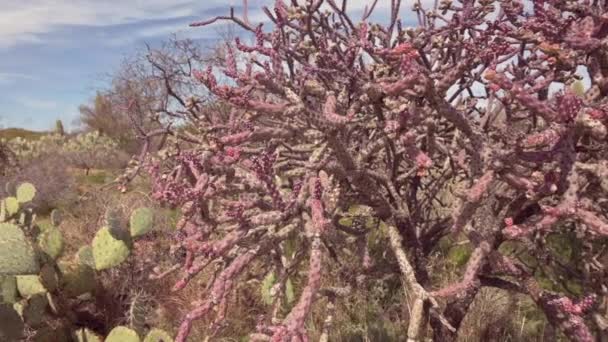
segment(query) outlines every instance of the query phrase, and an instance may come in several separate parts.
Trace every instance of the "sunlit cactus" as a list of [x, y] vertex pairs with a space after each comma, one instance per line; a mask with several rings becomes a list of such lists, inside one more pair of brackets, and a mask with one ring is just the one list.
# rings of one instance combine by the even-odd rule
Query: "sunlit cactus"
[[94, 259], [96, 270], [102, 270], [118, 266], [124, 261], [126, 260], [130, 253], [129, 245], [122, 240], [115, 238], [111, 232], [109, 227], [102, 227], [96, 234], [92, 242], [92, 252]]
[[154, 213], [152, 209], [147, 207], [143, 207], [137, 209], [133, 211], [130, 217], [130, 233], [133, 238], [141, 236], [151, 231], [154, 227]]
[[133, 330], [123, 326], [118, 326], [113, 329], [106, 338], [104, 342], [139, 342], [141, 341], [137, 333]]

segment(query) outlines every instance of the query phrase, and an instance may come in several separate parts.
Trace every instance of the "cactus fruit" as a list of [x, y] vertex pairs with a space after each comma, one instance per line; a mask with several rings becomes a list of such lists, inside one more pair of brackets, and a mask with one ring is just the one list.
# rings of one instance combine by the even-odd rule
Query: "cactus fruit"
[[63, 236], [60, 230], [54, 227], [47, 227], [40, 235], [38, 238], [38, 244], [42, 251], [48, 255], [53, 259], [55, 259], [59, 257], [63, 249], [64, 244], [63, 241]]
[[37, 274], [39, 271], [39, 264], [35, 253], [32, 247], [26, 238], [22, 230], [15, 225], [8, 223], [0, 223], [0, 275], [16, 275]]
[[63, 219], [61, 211], [60, 211], [57, 209], [53, 209], [50, 215], [51, 224], [56, 227], [60, 225]]
[[93, 255], [93, 252], [91, 247], [87, 245], [80, 248], [77, 253], [78, 261], [81, 265], [85, 265], [92, 268], [95, 268], [95, 263]]
[[4, 202], [8, 216], [11, 216], [15, 214], [19, 211], [19, 202], [16, 197], [7, 197], [4, 201]]
[[124, 326], [116, 326], [110, 333], [106, 338], [104, 342], [140, 342], [140, 339], [138, 335], [135, 331]]
[[0, 341], [17, 341], [21, 339], [23, 334], [24, 329], [24, 325], [17, 311], [9, 304], [0, 304]]
[[25, 298], [31, 296], [41, 293], [43, 293], [47, 291], [40, 280], [39, 275], [25, 275], [16, 277], [17, 287], [20, 295]]
[[90, 330], [85, 328], [83, 328], [74, 332], [74, 340], [77, 342], [102, 342], [102, 338], [101, 337]]
[[95, 263], [95, 268], [98, 270], [102, 270], [116, 266], [126, 260], [130, 253], [130, 250], [127, 244], [123, 241], [115, 238], [110, 232], [110, 228], [104, 227], [98, 231], [93, 240], [92, 245], [93, 255]]
[[150, 330], [150, 331], [147, 335], [144, 340], [144, 342], [173, 342], [173, 340], [169, 334], [165, 331], [160, 329], [154, 328]]
[[21, 183], [17, 188], [16, 193], [16, 197], [20, 204], [21, 203], [25, 203], [29, 202], [34, 198], [36, 193], [36, 189], [34, 185], [30, 183]]
[[12, 304], [16, 302], [18, 296], [17, 285], [15, 276], [0, 276], [0, 303], [8, 303]]
[[154, 215], [152, 209], [145, 207], [136, 209], [131, 215], [130, 218], [130, 232], [132, 237], [134, 238], [145, 234], [152, 230], [153, 228]]

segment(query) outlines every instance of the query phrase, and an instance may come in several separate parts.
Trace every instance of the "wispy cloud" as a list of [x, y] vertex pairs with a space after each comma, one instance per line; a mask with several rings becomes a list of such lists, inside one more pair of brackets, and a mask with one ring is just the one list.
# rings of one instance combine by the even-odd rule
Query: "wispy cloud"
[[17, 96], [15, 99], [16, 102], [25, 107], [33, 109], [42, 110], [50, 110], [59, 108], [60, 104], [53, 100], [48, 100], [30, 97], [22, 96]]
[[38, 37], [42, 34], [48, 33], [62, 26], [78, 25], [97, 26], [106, 26], [137, 22], [143, 20], [177, 18], [195, 15], [200, 9], [221, 4], [219, 0], [198, 1], [194, 0], [149, 0], [145, 1], [139, 0], [106, 0], [102, 1], [92, 0], [32, 0], [28, 1], [16, 0], [3, 0], [2, 9], [0, 13], [0, 46], [7, 47], [22, 43], [41, 42]]
[[19, 80], [37, 80], [38, 78], [34, 76], [26, 74], [17, 73], [9, 72], [0, 72], [0, 84], [5, 85], [7, 85]]

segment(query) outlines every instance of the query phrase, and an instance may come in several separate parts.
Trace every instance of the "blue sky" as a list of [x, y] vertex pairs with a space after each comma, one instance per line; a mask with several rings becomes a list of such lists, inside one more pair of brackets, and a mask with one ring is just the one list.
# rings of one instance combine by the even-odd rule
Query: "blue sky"
[[[94, 94], [96, 89], [103, 87], [112, 71], [117, 69], [123, 59], [144, 47], [144, 43], [157, 44], [175, 32], [180, 37], [186, 37], [198, 40], [204, 45], [211, 45], [218, 33], [218, 27], [189, 28], [188, 23], [221, 14], [227, 14], [230, 5], [235, 5], [238, 13], [242, 0], [1, 0], [0, 13], [0, 127], [21, 127], [37, 130], [45, 130], [53, 127], [55, 119], [63, 119], [65, 126], [70, 126], [78, 116], [78, 106], [88, 101]], [[264, 16], [259, 9], [263, 5], [273, 4], [273, 0], [249, 0], [250, 7], [249, 18], [253, 23], [263, 20]], [[349, 0], [349, 8], [354, 12], [359, 12], [372, 0]], [[375, 15], [376, 19], [388, 14], [389, 0], [380, 0]], [[411, 13], [408, 8], [404, 8], [404, 13]]]

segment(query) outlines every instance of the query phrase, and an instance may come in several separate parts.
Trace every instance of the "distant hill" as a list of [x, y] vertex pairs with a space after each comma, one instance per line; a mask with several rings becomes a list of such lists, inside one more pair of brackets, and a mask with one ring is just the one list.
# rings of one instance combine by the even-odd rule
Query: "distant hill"
[[7, 128], [5, 129], [0, 129], [0, 139], [5, 139], [9, 140], [17, 137], [21, 137], [27, 140], [36, 140], [45, 135], [49, 132], [44, 132], [32, 131], [20, 128]]

